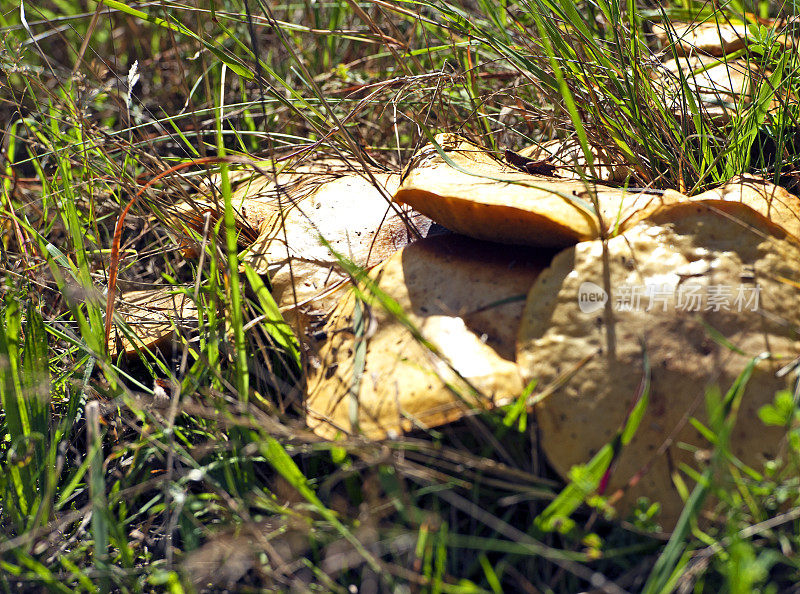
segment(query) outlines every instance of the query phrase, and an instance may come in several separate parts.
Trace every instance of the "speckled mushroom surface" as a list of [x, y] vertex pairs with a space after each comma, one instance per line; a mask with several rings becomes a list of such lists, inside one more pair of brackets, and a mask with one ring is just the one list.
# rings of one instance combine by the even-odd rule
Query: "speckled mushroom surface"
[[121, 295], [115, 313], [128, 327], [124, 330], [116, 326], [109, 339], [109, 351], [114, 354], [121, 352], [131, 354], [142, 348], [153, 348], [166, 339], [172, 337], [178, 329], [197, 325], [197, 308], [192, 298], [187, 293], [162, 288], [158, 289], [128, 291]]
[[272, 211], [260, 223], [258, 239], [246, 253], [244, 260], [259, 272], [269, 274], [275, 299], [281, 307], [316, 302], [318, 308], [326, 310], [333, 304], [324, 295], [327, 290], [345, 281], [348, 277], [337, 264], [335, 252], [361, 266], [374, 266], [414, 238], [407, 226], [400, 209], [388, 200], [399, 179], [397, 174], [381, 174], [376, 176], [377, 186], [370, 179], [352, 174], [325, 183], [309, 194], [298, 198], [288, 195], [272, 202]]
[[[623, 488], [620, 511], [627, 513], [640, 495], [663, 503], [662, 523], [667, 527], [673, 525], [683, 505], [671, 479], [682, 463], [703, 466], [680, 442], [702, 450], [711, 446], [688, 422], [689, 416], [705, 420], [705, 390], [714, 385], [727, 390], [753, 357], [768, 351], [772, 359], [761, 363], [749, 383], [730, 442], [734, 454], [750, 465], [778, 455], [783, 429], [765, 427], [757, 417], [758, 407], [771, 402], [787, 380], [776, 377], [776, 371], [800, 353], [800, 249], [782, 230], [739, 202], [723, 212], [704, 203], [680, 203], [665, 207], [611, 240], [583, 242], [561, 252], [536, 282], [528, 297], [519, 336], [518, 361], [526, 381], [536, 378], [544, 388], [557, 380], [564, 382], [536, 408], [542, 446], [552, 465], [565, 477], [572, 465], [584, 463], [622, 427], [643, 381], [645, 352], [650, 364], [651, 381], [649, 406], [637, 434], [616, 463], [607, 494]], [[639, 472], [638, 483], [628, 484]]]

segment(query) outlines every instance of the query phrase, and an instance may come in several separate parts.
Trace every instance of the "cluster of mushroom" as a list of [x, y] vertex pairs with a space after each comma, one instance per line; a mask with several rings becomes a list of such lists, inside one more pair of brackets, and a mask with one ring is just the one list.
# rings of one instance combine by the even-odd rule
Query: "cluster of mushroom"
[[[649, 375], [649, 405], [637, 433], [617, 461], [608, 489], [622, 489], [621, 509], [629, 509], [640, 495], [662, 502], [662, 522], [669, 526], [683, 505], [671, 481], [682, 463], [697, 465], [683, 444], [706, 449], [708, 442], [687, 420], [705, 418], [705, 390], [714, 385], [727, 390], [753, 357], [768, 353], [750, 380], [731, 439], [732, 452], [745, 463], [756, 465], [779, 454], [783, 431], [761, 425], [756, 412], [793, 378], [776, 373], [800, 355], [800, 198], [759, 178], [737, 178], [717, 189], [690, 198], [676, 192], [634, 191], [521, 172], [457, 136], [442, 135], [418, 154], [404, 174], [368, 181], [354, 174], [341, 176], [305, 192], [287, 193], [278, 201], [272, 184], [261, 199], [239, 189], [246, 201], [241, 209], [262, 232], [243, 259], [271, 275], [276, 300], [285, 313], [333, 308], [323, 329], [326, 337], [308, 369], [306, 408], [308, 425], [323, 438], [357, 435], [378, 439], [452, 422], [468, 412], [515, 403], [529, 383], [538, 382], [528, 401], [536, 414], [542, 448], [554, 468], [565, 477], [572, 465], [584, 463], [619, 431]], [[406, 207], [396, 214], [387, 206], [384, 193], [391, 192], [395, 205], [408, 205], [452, 231], [411, 241], [398, 220], [410, 218]], [[338, 253], [371, 270], [357, 291], [342, 282], [348, 275], [318, 236], [322, 235]], [[431, 227], [415, 214], [422, 236]]]
[[[624, 489], [620, 505], [627, 510], [641, 495], [661, 501], [665, 526], [674, 522], [683, 504], [671, 481], [681, 462], [694, 463], [681, 442], [705, 449], [709, 444], [687, 419], [705, 419], [705, 389], [715, 385], [727, 390], [753, 357], [769, 353], [750, 380], [731, 439], [732, 452], [754, 466], [778, 455], [783, 431], [761, 425], [757, 413], [791, 378], [776, 373], [800, 355], [800, 199], [758, 178], [737, 178], [720, 188], [691, 198], [675, 192], [646, 193], [531, 175], [513, 169], [479, 148], [455, 137], [439, 136], [407, 173], [393, 197], [459, 234], [424, 238], [405, 247], [371, 270], [366, 288], [344, 295], [326, 323], [327, 343], [319, 350], [320, 364], [308, 373], [307, 422], [322, 437], [356, 434], [379, 438], [453, 421], [469, 411], [513, 403], [532, 380], [538, 383], [528, 402], [535, 403], [542, 447], [553, 467], [565, 477], [573, 465], [583, 463], [608, 442], [624, 424], [649, 375], [649, 407], [636, 435], [617, 461], [609, 489]], [[553, 247], [565, 247], [553, 257]]]
[[[324, 315], [323, 340], [309, 359], [305, 403], [308, 425], [323, 438], [356, 435], [379, 439], [449, 423], [466, 414], [514, 403], [536, 382], [527, 403], [538, 423], [541, 447], [555, 470], [566, 478], [571, 467], [585, 462], [616, 435], [647, 385], [648, 406], [636, 434], [617, 459], [606, 492], [621, 492], [618, 504], [624, 514], [641, 495], [662, 502], [662, 525], [671, 527], [684, 504], [673, 482], [683, 463], [696, 467], [709, 443], [688, 419], [706, 420], [705, 392], [714, 385], [726, 391], [754, 357], [761, 357], [749, 382], [730, 441], [733, 454], [755, 467], [780, 454], [783, 429], [763, 426], [756, 412], [796, 378], [788, 371], [800, 353], [800, 198], [762, 179], [741, 176], [712, 191], [690, 197], [675, 191], [632, 190], [524, 171], [455, 135], [441, 135], [414, 156], [402, 175], [362, 166], [357, 174], [339, 162], [323, 162], [269, 179], [256, 175], [244, 176], [233, 197], [243, 223], [259, 234], [241, 260], [269, 277], [275, 301], [292, 324], [300, 328], [314, 312]], [[170, 310], [192, 312], [166, 299], [159, 319], [150, 317], [151, 334], [158, 335]], [[354, 283], [340, 256], [369, 271]], [[144, 294], [127, 294], [121, 301], [135, 299], [145, 301]], [[449, 231], [436, 233], [432, 221]]]

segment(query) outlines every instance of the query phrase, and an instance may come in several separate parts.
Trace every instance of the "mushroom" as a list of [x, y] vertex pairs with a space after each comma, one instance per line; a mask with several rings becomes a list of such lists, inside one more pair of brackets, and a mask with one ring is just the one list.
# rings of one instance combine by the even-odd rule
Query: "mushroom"
[[343, 297], [324, 329], [329, 339], [320, 351], [321, 364], [309, 372], [306, 422], [319, 435], [333, 439], [337, 434], [360, 433], [375, 440], [415, 428], [429, 428], [456, 420], [472, 408], [485, 409], [517, 397], [524, 387], [515, 361], [516, 336], [525, 296], [537, 275], [549, 263], [550, 253], [523, 247], [512, 248], [455, 235], [443, 235], [414, 242], [392, 256], [369, 274], [378, 292], [365, 288], [362, 300], [353, 291]]
[[[388, 198], [397, 186], [399, 178], [398, 174], [379, 174], [375, 176], [380, 188], [364, 177], [352, 174], [325, 183], [309, 194], [298, 198], [288, 194], [271, 202], [271, 210], [260, 223], [258, 238], [247, 252], [244, 260], [258, 272], [269, 275], [273, 294], [279, 306], [285, 308], [310, 304], [321, 310], [328, 310], [336, 302], [330, 298], [330, 289], [342, 285], [347, 279], [331, 250], [346, 257], [360, 266], [369, 267], [378, 263], [414, 238], [408, 224], [413, 217], [402, 213], [396, 206], [392, 208]], [[416, 216], [412, 224], [419, 225], [425, 233], [431, 222]], [[320, 238], [329, 243], [329, 249]]]
[[130, 355], [143, 348], [155, 348], [166, 339], [171, 338], [177, 328], [196, 325], [197, 317], [197, 309], [193, 300], [186, 293], [163, 289], [127, 291], [120, 297], [116, 312], [128, 327], [124, 333], [118, 326], [112, 333], [109, 340], [109, 350], [113, 355], [120, 351]]
[[[480, 239], [513, 244], [552, 247], [564, 247], [580, 241], [597, 238], [635, 216], [660, 204], [656, 194], [626, 191], [622, 189], [570, 179], [561, 179], [521, 172], [497, 160], [483, 149], [454, 135], [442, 134], [436, 137], [436, 144], [424, 148], [412, 160], [394, 197], [395, 202], [406, 204], [451, 230]], [[601, 210], [599, 219], [596, 210], [597, 204]]]
[[[238, 184], [230, 197], [236, 212], [241, 242], [247, 246], [240, 255], [240, 262], [269, 277], [273, 297], [284, 315], [297, 321], [302, 329], [308, 321], [307, 312], [327, 313], [338, 301], [337, 293], [349, 280], [331, 250], [345, 256], [360, 266], [371, 267], [419, 235], [426, 235], [432, 221], [415, 213], [404, 212], [387, 199], [398, 185], [399, 175], [372, 171], [371, 176], [345, 172], [345, 163], [327, 161], [308, 166], [298, 171], [279, 174], [277, 179], [258, 173], [237, 172], [234, 176]], [[196, 230], [204, 228], [200, 212], [210, 212], [214, 220], [221, 217], [219, 200], [202, 197], [179, 207], [175, 216]], [[163, 320], [159, 323], [147, 322], [140, 333], [135, 324], [133, 330], [148, 345], [172, 334], [173, 326]], [[159, 303], [168, 293], [152, 291], [122, 294], [122, 301], [133, 301], [144, 307], [149, 299]], [[134, 352], [133, 344], [123, 337], [125, 352]], [[136, 311], [123, 314], [131, 323], [137, 320]]]
[[[738, 203], [751, 209], [787, 234], [792, 241], [800, 242], [800, 198], [781, 187], [773, 184], [758, 176], [752, 175], [739, 175], [719, 187], [691, 197], [691, 201], [705, 204], [712, 208], [721, 209], [733, 216], [737, 213], [747, 212], [732, 205]], [[759, 219], [759, 225], [764, 225], [763, 221]]]
[[[269, 275], [273, 295], [280, 308], [287, 310], [302, 304], [326, 311], [336, 302], [330, 298], [331, 291], [347, 280], [325, 242], [336, 252], [350, 258], [361, 267], [375, 265], [413, 238], [415, 233], [425, 233], [431, 222], [421, 217], [412, 218], [389, 201], [399, 182], [399, 175], [373, 170], [356, 173], [345, 162], [329, 159], [311, 163], [273, 177], [262, 172], [237, 172], [238, 185], [231, 198], [241, 229], [250, 229], [252, 238], [239, 259], [261, 274]], [[217, 219], [221, 214], [219, 199], [213, 205], [206, 199], [206, 206]], [[199, 221], [192, 226], [199, 228]]]
[[773, 41], [788, 49], [794, 47], [796, 39], [789, 33], [779, 33], [779, 30], [788, 31], [787, 21], [779, 20], [758, 19], [758, 23], [735, 23], [730, 21], [678, 22], [653, 25], [652, 31], [659, 47], [671, 55], [673, 49], [680, 56], [702, 54], [717, 56], [723, 56], [743, 48], [756, 39], [750, 27], [759, 27], [761, 39], [765, 39], [765, 31], [774, 33]]
[[748, 25], [744, 23], [738, 23], [707, 21], [690, 23], [674, 22], [666, 24], [657, 24], [653, 26], [653, 33], [660, 46], [668, 51], [672, 49], [679, 55], [692, 55], [698, 53], [720, 56], [731, 53], [746, 46], [748, 35]]
[[645, 354], [650, 363], [649, 405], [635, 436], [616, 461], [606, 495], [619, 491], [621, 511], [629, 512], [640, 495], [661, 502], [663, 526], [673, 527], [684, 504], [672, 480], [684, 463], [697, 468], [700, 459], [678, 444], [686, 443], [699, 451], [712, 447], [687, 420], [692, 416], [707, 422], [704, 396], [711, 385], [727, 390], [753, 357], [769, 352], [770, 359], [761, 363], [749, 382], [730, 441], [731, 452], [746, 464], [755, 465], [778, 454], [784, 430], [764, 426], [757, 418], [758, 407], [771, 402], [788, 378], [777, 377], [776, 372], [800, 352], [800, 247], [782, 228], [738, 201], [712, 203], [700, 201], [668, 204], [620, 235], [606, 241], [583, 242], [558, 254], [530, 291], [520, 329], [517, 359], [526, 381], [537, 379], [540, 387], [554, 387], [536, 409], [543, 450], [554, 468], [565, 477], [572, 466], [586, 462], [622, 428], [646, 373]]
[[[451, 230], [480, 239], [522, 245], [564, 247], [578, 242], [619, 234], [664, 206], [685, 202], [707, 203], [713, 207], [736, 201], [750, 207], [796, 238], [800, 238], [800, 198], [756, 176], [739, 176], [716, 189], [691, 197], [672, 190], [627, 192], [623, 189], [571, 179], [556, 179], [517, 171], [495, 159], [487, 151], [453, 135], [443, 134], [436, 137], [442, 155], [434, 145], [423, 148], [414, 158], [394, 196], [395, 201], [409, 205]], [[600, 218], [595, 214], [599, 205]]]
[[[693, 198], [673, 191], [636, 193], [575, 180], [561, 180], [514, 170], [479, 147], [451, 135], [439, 135], [436, 144], [418, 153], [400, 180], [387, 174], [381, 184], [399, 184], [393, 198], [472, 238], [453, 234], [425, 238], [401, 248], [409, 236], [374, 230], [389, 212], [381, 193], [358, 176], [341, 176], [308, 192], [258, 203], [260, 238], [246, 254], [252, 267], [271, 272], [278, 302], [292, 308], [291, 292], [313, 301], [331, 286], [330, 274], [346, 281], [355, 276], [356, 286], [344, 290], [322, 332], [327, 337], [308, 372], [307, 424], [322, 437], [358, 434], [377, 439], [452, 422], [472, 410], [484, 410], [516, 400], [535, 379], [545, 395], [535, 395], [542, 447], [553, 467], [565, 477], [572, 466], [583, 463], [613, 438], [625, 421], [645, 375], [650, 375], [649, 406], [636, 434], [616, 460], [608, 489], [624, 514], [641, 495], [661, 502], [663, 526], [672, 527], [683, 505], [673, 481], [682, 464], [697, 465], [709, 444], [688, 420], [693, 416], [705, 422], [704, 397], [709, 386], [729, 387], [752, 358], [770, 353], [756, 368], [738, 411], [739, 421], [731, 436], [731, 451], [747, 465], [777, 456], [783, 431], [756, 422], [758, 408], [770, 402], [788, 378], [776, 373], [800, 351], [800, 199], [756, 176], [742, 176]], [[307, 292], [280, 274], [289, 262], [310, 283]], [[556, 256], [543, 246], [568, 246]], [[334, 252], [316, 239], [327, 234]], [[355, 267], [339, 262], [340, 255], [354, 259]], [[678, 447], [686, 442], [697, 455]], [[366, 274], [362, 270], [387, 257]], [[355, 221], [336, 214], [357, 214]]]
[[758, 86], [758, 80], [763, 77], [754, 64], [743, 59], [733, 60], [726, 60], [709, 56], [698, 56], [694, 55], [681, 57], [664, 62], [661, 68], [654, 73], [655, 85], [660, 88], [665, 106], [678, 116], [683, 115], [685, 98], [681, 88], [682, 81], [685, 81], [686, 88], [693, 96], [694, 102], [717, 123], [722, 124], [729, 122], [738, 110], [743, 110], [742, 105], [750, 102], [754, 91]]

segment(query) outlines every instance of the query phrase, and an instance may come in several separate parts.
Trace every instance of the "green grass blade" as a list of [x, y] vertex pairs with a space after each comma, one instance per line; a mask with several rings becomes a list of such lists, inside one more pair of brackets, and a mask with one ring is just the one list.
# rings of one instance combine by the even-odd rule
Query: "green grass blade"
[[300, 345], [290, 326], [285, 320], [277, 304], [261, 278], [249, 264], [243, 263], [244, 268], [247, 279], [264, 315], [263, 319], [259, 323], [272, 338], [277, 346], [288, 354], [291, 361], [298, 370], [301, 365], [301, 358]]
[[91, 530], [94, 543], [94, 566], [100, 578], [100, 591], [109, 591], [108, 577], [109, 565], [108, 551], [109, 541], [108, 509], [105, 484], [105, 475], [103, 464], [102, 434], [100, 428], [100, 417], [99, 402], [93, 401], [86, 405], [88, 445], [87, 458], [89, 462], [89, 482], [92, 514], [91, 523]]
[[[243, 306], [239, 273], [238, 242], [238, 231], [236, 217], [232, 201], [232, 191], [229, 174], [229, 169], [227, 163], [222, 163], [220, 167], [221, 183], [221, 191], [224, 202], [224, 228], [229, 280], [228, 286], [230, 309], [230, 321], [234, 338], [236, 387], [238, 391], [238, 398], [245, 403], [249, 400], [249, 376], [247, 362], [246, 342], [244, 333]], [[222, 130], [224, 119], [224, 101], [225, 65], [222, 66], [220, 101], [216, 114], [217, 120], [217, 150], [220, 157], [225, 157], [225, 148]]]

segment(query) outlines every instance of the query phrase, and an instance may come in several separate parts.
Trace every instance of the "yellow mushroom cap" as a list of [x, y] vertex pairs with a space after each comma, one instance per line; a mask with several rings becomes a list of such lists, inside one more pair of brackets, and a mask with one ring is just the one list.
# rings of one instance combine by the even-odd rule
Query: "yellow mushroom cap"
[[[368, 320], [360, 336], [353, 331], [357, 297], [351, 292], [342, 299], [325, 327], [329, 339], [320, 351], [320, 365], [309, 374], [307, 406], [309, 426], [324, 437], [361, 432], [371, 438], [381, 438], [415, 428], [432, 427], [458, 419], [471, 408], [485, 408], [518, 396], [523, 387], [515, 360], [516, 335], [524, 299], [537, 274], [549, 262], [549, 254], [541, 255], [524, 248], [513, 249], [456, 235], [445, 235], [416, 241], [391, 257], [370, 273], [379, 288], [406, 313], [405, 323], [386, 311], [375, 296], [358, 306]], [[415, 330], [438, 350], [439, 357], [419, 342]], [[474, 394], [464, 379], [479, 392]]]
[[[284, 171], [275, 176], [252, 170], [236, 171], [237, 182], [231, 197], [238, 225], [251, 239], [240, 243], [248, 246], [240, 255], [240, 261], [247, 264], [260, 274], [269, 276], [275, 300], [284, 311], [303, 305], [306, 309], [327, 310], [336, 302], [335, 292], [348, 278], [338, 266], [336, 258], [320, 238], [328, 242], [333, 250], [362, 266], [373, 266], [413, 239], [417, 230], [423, 233], [431, 223], [417, 214], [405, 212], [389, 199], [399, 184], [399, 174], [382, 172], [376, 169], [353, 172], [352, 166], [342, 161], [327, 159]], [[210, 199], [198, 199], [179, 208], [179, 216], [197, 231], [203, 227], [201, 213], [207, 210], [218, 220], [221, 210], [220, 199], [213, 203]]]
[[132, 354], [143, 348], [154, 348], [161, 342], [173, 336], [177, 329], [197, 325], [197, 309], [193, 300], [184, 293], [172, 291], [168, 288], [130, 291], [122, 294], [117, 300], [115, 312], [128, 326], [130, 334], [124, 332], [115, 324], [109, 339], [109, 352], [113, 355], [117, 354], [118, 339], [125, 354]]
[[678, 55], [689, 55], [700, 53], [721, 56], [743, 48], [747, 42], [748, 34], [748, 25], [744, 23], [730, 23], [712, 21], [686, 23], [674, 22], [667, 25], [659, 24], [653, 26], [653, 33], [661, 46], [665, 48], [673, 44]]
[[[566, 477], [571, 466], [585, 463], [623, 427], [644, 375], [643, 352], [648, 354], [651, 376], [649, 405], [637, 433], [618, 459], [606, 495], [622, 488], [621, 513], [628, 513], [641, 495], [662, 503], [662, 525], [671, 529], [684, 505], [670, 477], [684, 463], [699, 466], [689, 451], [677, 446], [681, 441], [702, 449], [711, 447], [687, 421], [690, 416], [706, 421], [704, 393], [709, 385], [719, 385], [724, 394], [752, 358], [767, 351], [774, 359], [761, 363], [750, 380], [730, 441], [732, 453], [757, 468], [765, 459], [777, 456], [784, 429], [764, 426], [756, 415], [759, 407], [772, 401], [776, 391], [786, 386], [775, 372], [800, 354], [800, 249], [784, 233], [748, 208], [737, 203], [740, 214], [752, 213], [746, 225], [730, 211], [718, 211], [710, 203], [680, 203], [666, 207], [611, 240], [584, 242], [561, 252], [537, 281], [529, 294], [519, 334], [518, 361], [526, 381], [537, 379], [540, 387], [559, 386], [539, 405], [537, 414], [543, 450], [556, 470]], [[723, 346], [725, 340], [745, 354], [739, 354]]]
[[288, 195], [271, 203], [272, 210], [261, 223], [259, 237], [243, 258], [257, 271], [269, 274], [273, 294], [280, 307], [287, 307], [312, 302], [316, 307], [325, 310], [333, 305], [329, 290], [348, 280], [330, 249], [324, 245], [320, 237], [329, 243], [332, 250], [364, 267], [374, 266], [413, 238], [404, 220], [386, 198], [396, 188], [399, 176], [395, 174], [376, 175], [380, 188], [373, 185], [372, 181], [357, 175], [347, 175], [321, 185], [314, 191], [298, 198]]
[[[434, 145], [427, 146], [412, 160], [394, 197], [395, 202], [406, 204], [451, 230], [476, 238], [512, 244], [554, 247], [561, 247], [601, 236], [601, 223], [608, 230], [657, 201], [652, 194], [626, 192], [622, 189], [584, 183], [578, 180], [532, 175], [516, 170], [498, 161], [483, 149], [453, 135], [443, 134], [435, 138], [447, 158], [442, 157]], [[600, 219], [595, 212], [595, 195], [600, 208]]]
[[[740, 217], [740, 222], [744, 225], [744, 219], [752, 218], [754, 214], [748, 214], [741, 208], [736, 208], [736, 204], [748, 207], [761, 216], [756, 218], [766, 219], [774, 226], [780, 228], [777, 234], [786, 233], [795, 241], [800, 242], [800, 198], [781, 187], [776, 186], [760, 177], [752, 175], [740, 175], [719, 187], [691, 197], [692, 202], [706, 204], [721, 211], [728, 211], [731, 215]], [[764, 226], [764, 221], [752, 223], [757, 227]]]

